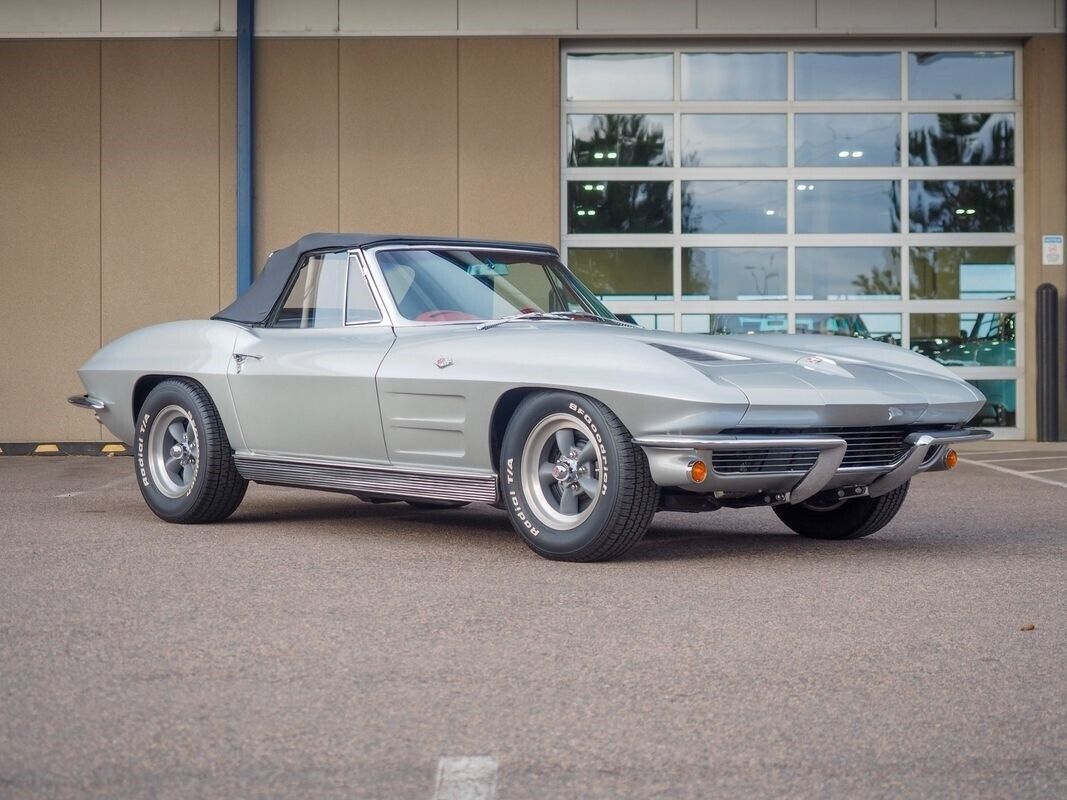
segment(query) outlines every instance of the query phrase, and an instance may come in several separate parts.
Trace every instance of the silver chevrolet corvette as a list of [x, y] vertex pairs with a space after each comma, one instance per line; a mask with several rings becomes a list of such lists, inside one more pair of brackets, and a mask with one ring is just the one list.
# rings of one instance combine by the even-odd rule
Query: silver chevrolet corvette
[[775, 334], [712, 337], [647, 331], [618, 319], [560, 263], [556, 249], [545, 245], [404, 236], [313, 234], [271, 255], [252, 288], [210, 320], [172, 322], [135, 331], [105, 346], [78, 371], [87, 392], [69, 401], [92, 410], [106, 427], [133, 449], [137, 483], [151, 511], [175, 523], [219, 523], [238, 509], [249, 481], [351, 493], [368, 502], [406, 502], [420, 508], [446, 509], [478, 501], [505, 508], [520, 537], [542, 557], [578, 561], [604, 560], [623, 554], [640, 539], [657, 510], [707, 511], [725, 507], [770, 506], [785, 525], [803, 536], [835, 540], [867, 536], [889, 523], [903, 503], [911, 477], [956, 464], [952, 444], [989, 438], [990, 432], [964, 427], [985, 402], [982, 394], [939, 364], [894, 346], [854, 338]]

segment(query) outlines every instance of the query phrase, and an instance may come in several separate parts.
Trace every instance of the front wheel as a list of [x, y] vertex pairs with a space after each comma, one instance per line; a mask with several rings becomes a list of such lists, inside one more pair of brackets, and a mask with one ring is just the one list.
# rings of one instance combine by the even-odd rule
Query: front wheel
[[528, 546], [540, 555], [553, 560], [582, 561], [608, 560], [627, 551], [641, 539], [656, 509], [659, 489], [651, 478], [645, 453], [632, 440], [624, 425], [606, 406], [588, 397], [564, 392], [542, 392], [528, 396], [518, 407], [508, 425], [501, 448], [500, 469], [501, 492], [513, 525]]
[[214, 404], [205, 389], [197, 383], [183, 379], [167, 379], [153, 388], [139, 411], [135, 447], [135, 469], [141, 494], [149, 507], [158, 517], [168, 522], [188, 524], [217, 522], [226, 518], [236, 510], [245, 495], [247, 483], [237, 471], [230, 444]]
[[875, 533], [889, 523], [899, 511], [907, 494], [909, 483], [905, 483], [899, 488], [875, 498], [865, 497], [841, 501], [836, 503], [807, 503], [796, 505], [778, 505], [773, 510], [779, 519], [794, 531], [804, 537], [831, 540], [843, 540], [860, 538]]

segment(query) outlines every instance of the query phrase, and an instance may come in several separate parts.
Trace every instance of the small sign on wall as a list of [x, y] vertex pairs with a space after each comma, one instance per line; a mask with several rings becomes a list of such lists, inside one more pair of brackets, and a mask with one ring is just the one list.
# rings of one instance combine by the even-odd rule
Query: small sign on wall
[[1042, 235], [1042, 262], [1043, 266], [1064, 266], [1064, 235]]

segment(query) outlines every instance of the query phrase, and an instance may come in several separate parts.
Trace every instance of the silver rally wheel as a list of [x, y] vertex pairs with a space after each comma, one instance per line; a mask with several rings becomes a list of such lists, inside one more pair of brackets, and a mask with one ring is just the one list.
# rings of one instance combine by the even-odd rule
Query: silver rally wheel
[[172, 403], [160, 410], [153, 421], [147, 442], [149, 472], [156, 488], [166, 497], [175, 499], [188, 495], [195, 485], [200, 463], [200, 446], [199, 433], [190, 411]]
[[573, 530], [590, 517], [605, 491], [603, 457], [593, 432], [583, 421], [571, 414], [556, 413], [544, 418], [530, 431], [523, 448], [521, 475], [523, 491], [535, 515], [543, 523], [559, 531]]

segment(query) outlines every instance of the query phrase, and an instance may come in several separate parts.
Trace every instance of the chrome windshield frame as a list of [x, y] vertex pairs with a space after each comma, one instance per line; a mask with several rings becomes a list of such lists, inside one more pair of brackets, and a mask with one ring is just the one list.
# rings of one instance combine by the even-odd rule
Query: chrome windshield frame
[[[360, 253], [373, 287], [381, 303], [383, 310], [393, 326], [397, 328], [419, 328], [429, 326], [476, 326], [488, 323], [498, 322], [500, 318], [444, 321], [421, 321], [408, 319], [401, 314], [376, 257], [380, 252], [403, 250], [424, 250], [429, 251], [447, 249], [448, 245], [430, 244], [388, 244], [351, 251]], [[517, 247], [509, 247], [482, 245], [473, 246], [455, 246], [450, 249], [472, 252], [510, 253], [533, 256], [542, 259], [548, 256], [554, 258], [557, 265], [567, 273], [567, 277], [572, 281], [578, 280], [557, 255], [552, 256], [544, 251]]]

